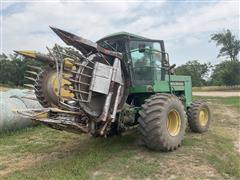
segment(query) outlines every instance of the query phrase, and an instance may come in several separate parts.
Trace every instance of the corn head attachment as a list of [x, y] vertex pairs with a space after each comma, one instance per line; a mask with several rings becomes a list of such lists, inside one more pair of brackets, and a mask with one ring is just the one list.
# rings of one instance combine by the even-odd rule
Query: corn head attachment
[[29, 116], [34, 120], [39, 121], [53, 128], [81, 133], [82, 132], [97, 135], [107, 136], [110, 132], [113, 126], [117, 127], [116, 122], [116, 115], [123, 107], [127, 97], [127, 84], [126, 80], [127, 74], [121, 69], [124, 65], [122, 59], [123, 57], [121, 53], [106, 49], [93, 42], [59, 29], [50, 27], [66, 44], [75, 47], [78, 51], [72, 53], [62, 50], [60, 46], [55, 45], [55, 49], [48, 49], [50, 54], [46, 55], [33, 51], [14, 51], [26, 57], [32, 58], [47, 64], [47, 68], [43, 69], [39, 69], [36, 67], [30, 67], [32, 71], [28, 71], [31, 76], [25, 77], [34, 83], [26, 86], [34, 88], [36, 96], [38, 100], [44, 108], [40, 109], [18, 110], [19, 113], [25, 116]]

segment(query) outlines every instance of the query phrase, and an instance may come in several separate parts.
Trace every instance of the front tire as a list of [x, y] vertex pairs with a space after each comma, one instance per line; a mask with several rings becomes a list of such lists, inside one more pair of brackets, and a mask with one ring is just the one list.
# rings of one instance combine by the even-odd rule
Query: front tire
[[145, 102], [142, 106], [142, 108], [139, 112], [140, 116], [138, 119], [139, 125], [139, 129], [142, 135], [142, 139], [146, 146], [152, 150], [163, 151], [171, 151], [176, 149], [180, 146], [185, 134], [186, 126], [186, 117], [183, 104], [175, 95], [167, 94], [163, 93], [161, 94], [156, 94], [145, 100]]
[[197, 102], [192, 103], [187, 112], [189, 125], [191, 130], [196, 133], [201, 133], [206, 132], [209, 128], [210, 123], [212, 119], [212, 117], [210, 108], [206, 102], [202, 101], [195, 101]]

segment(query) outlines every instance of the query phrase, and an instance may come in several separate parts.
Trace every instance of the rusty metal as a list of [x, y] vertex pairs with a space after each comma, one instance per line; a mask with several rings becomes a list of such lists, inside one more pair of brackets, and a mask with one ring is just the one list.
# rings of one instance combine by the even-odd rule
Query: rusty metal
[[110, 88], [110, 92], [108, 94], [106, 98], [102, 112], [102, 113], [99, 118], [99, 120], [104, 121], [106, 121], [108, 116], [109, 108], [110, 106], [113, 93], [113, 91], [114, 83], [111, 83]]
[[117, 108], [119, 101], [120, 94], [122, 86], [120, 84], [117, 91], [116, 98], [114, 104], [113, 113], [111, 114], [111, 118], [112, 122], [116, 122], [115, 121], [117, 110]]
[[102, 135], [106, 135], [106, 129], [110, 122], [111, 121], [106, 121], [102, 128], [101, 127], [100, 134]]
[[[38, 122], [40, 122], [44, 124], [52, 126], [54, 128], [59, 128], [59, 127], [63, 130], [70, 130], [72, 127], [72, 131], [74, 128], [79, 130], [79, 132], [83, 132], [85, 133], [89, 132], [89, 129], [85, 126], [83, 126], [73, 120], [77, 117], [81, 117], [83, 113], [79, 112], [63, 110], [56, 108], [44, 108], [38, 109], [40, 108], [30, 109], [31, 108], [27, 109], [17, 110], [15, 111], [26, 117], [28, 117]], [[54, 112], [56, 114], [52, 117], [49, 117], [50, 114]]]
[[96, 53], [97, 51], [97, 43], [90, 41], [81, 37], [68, 32], [57, 28], [51, 27], [50, 28], [68, 45], [70, 45], [76, 48], [81, 51], [84, 55], [86, 55], [92, 52], [92, 53]]
[[68, 45], [70, 45], [76, 48], [81, 51], [84, 55], [86, 55], [90, 53], [95, 53], [100, 52], [106, 55], [117, 57], [121, 59], [123, 58], [123, 57], [122, 53], [109, 50], [102, 47], [98, 45], [98, 44], [86, 39], [68, 32], [57, 28], [51, 27], [50, 28]]

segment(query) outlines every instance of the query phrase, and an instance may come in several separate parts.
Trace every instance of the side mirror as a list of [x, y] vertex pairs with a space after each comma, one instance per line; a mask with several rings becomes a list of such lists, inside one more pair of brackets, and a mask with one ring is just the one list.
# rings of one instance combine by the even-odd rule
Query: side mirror
[[145, 51], [145, 44], [139, 44], [139, 48], [138, 46], [139, 50], [139, 52], [142, 53], [146, 52]]

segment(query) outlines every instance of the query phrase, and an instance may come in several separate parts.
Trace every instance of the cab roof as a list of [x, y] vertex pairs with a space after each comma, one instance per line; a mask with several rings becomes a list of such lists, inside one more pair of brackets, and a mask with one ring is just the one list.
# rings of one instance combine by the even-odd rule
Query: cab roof
[[105, 36], [97, 41], [98, 42], [106, 40], [118, 38], [122, 38], [126, 37], [131, 38], [144, 39], [148, 39], [146, 38], [141, 36], [126, 32], [122, 31], [123, 32], [119, 32], [115, 33]]

